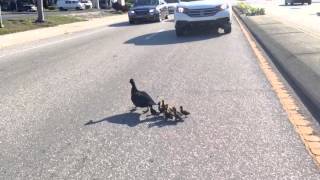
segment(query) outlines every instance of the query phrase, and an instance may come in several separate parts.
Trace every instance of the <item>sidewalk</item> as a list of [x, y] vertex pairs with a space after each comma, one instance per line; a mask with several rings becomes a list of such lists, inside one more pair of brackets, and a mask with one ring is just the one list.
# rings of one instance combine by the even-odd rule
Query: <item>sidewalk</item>
[[293, 6], [284, 6], [284, 0], [276, 0], [270, 1], [258, 0], [247, 0], [248, 3], [254, 6], [258, 7], [262, 7], [266, 9], [266, 14], [272, 16], [278, 20], [286, 25], [300, 30], [312, 35], [316, 36], [320, 38], [320, 16], [317, 14], [320, 13], [320, 0], [313, 0], [311, 5], [303, 4], [305, 5], [296, 4]]
[[44, 39], [60, 35], [82, 31], [96, 28], [111, 24], [118, 22], [125, 21], [127, 20], [127, 15], [116, 15], [112, 16], [107, 16], [107, 17], [91, 19], [87, 21], [61, 25], [53, 27], [36, 29], [34, 30], [27, 31], [4, 35], [0, 35], [0, 49], [11, 46], [20, 44], [24, 44], [30, 42]]
[[276, 16], [268, 14], [263, 16], [248, 16], [241, 15], [240, 17], [252, 33], [272, 59], [274, 62], [281, 70], [292, 82], [294, 87], [305, 96], [305, 97], [316, 110], [315, 112], [320, 112], [320, 42], [320, 38], [317, 38], [317, 32], [310, 33], [295, 27], [295, 25], [290, 23], [290, 21], [284, 22]]

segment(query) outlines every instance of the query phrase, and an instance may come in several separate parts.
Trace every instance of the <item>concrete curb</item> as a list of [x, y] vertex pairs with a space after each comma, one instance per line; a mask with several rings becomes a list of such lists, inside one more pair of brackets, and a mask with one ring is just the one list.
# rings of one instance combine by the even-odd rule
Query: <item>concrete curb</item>
[[[279, 40], [273, 36], [275, 35], [270, 33], [263, 28], [261, 24], [256, 23], [252, 18], [241, 14], [237, 9], [233, 8], [235, 15], [237, 15], [250, 31], [255, 38], [260, 44], [268, 54], [271, 58], [273, 62], [280, 70], [288, 80], [297, 92], [307, 104], [315, 116], [319, 116], [320, 108], [320, 72], [314, 70], [310, 65], [305, 63], [305, 59], [300, 58], [303, 56], [298, 56], [296, 52], [293, 52], [293, 50], [283, 45], [284, 44], [280, 38]], [[303, 48], [302, 49], [300, 54], [304, 54]], [[278, 28], [282, 23], [277, 23]], [[305, 54], [309, 54], [306, 49]], [[320, 55], [315, 54], [316, 58]], [[299, 45], [302, 47], [307, 45]], [[297, 41], [297, 46], [299, 43]], [[319, 64], [316, 65], [319, 66]]]
[[101, 18], [97, 18], [91, 19], [87, 21], [73, 23], [56, 26], [52, 27], [36, 29], [32, 30], [14, 33], [10, 34], [2, 35], [0, 37], [0, 50], [3, 48], [9, 47], [15, 45], [23, 44], [48, 38], [60, 35], [72, 33], [81, 31], [88, 30], [119, 22], [126, 21], [127, 19], [127, 15], [115, 15], [113, 16], [109, 16]]

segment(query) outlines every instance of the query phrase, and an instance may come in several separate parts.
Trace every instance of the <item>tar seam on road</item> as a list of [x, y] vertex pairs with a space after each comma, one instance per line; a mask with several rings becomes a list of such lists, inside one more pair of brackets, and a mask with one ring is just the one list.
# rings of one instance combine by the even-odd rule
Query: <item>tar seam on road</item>
[[297, 103], [293, 97], [292, 98], [286, 88], [277, 75], [272, 69], [268, 61], [262, 53], [253, 37], [236, 15], [234, 16], [239, 25], [241, 30], [244, 34], [257, 58], [260, 67], [266, 76], [273, 89], [277, 96], [283, 108], [287, 114], [289, 120], [294, 127], [296, 131], [299, 135], [309, 153], [313, 158], [320, 169], [320, 137], [317, 135], [315, 135], [315, 132], [311, 126], [311, 122], [302, 114], [299, 111]]

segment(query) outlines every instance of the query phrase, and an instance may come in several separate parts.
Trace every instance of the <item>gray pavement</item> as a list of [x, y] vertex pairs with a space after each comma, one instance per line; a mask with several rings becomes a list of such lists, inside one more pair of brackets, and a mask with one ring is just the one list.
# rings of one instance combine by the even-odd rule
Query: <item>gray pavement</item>
[[[163, 22], [130, 26], [125, 22], [87, 32], [67, 35], [27, 45], [2, 50], [0, 61], [0, 95], [0, 179], [198, 179], [320, 179], [319, 171], [290, 123], [277, 98], [258, 65], [254, 55], [236, 23], [233, 23], [233, 31], [230, 35], [196, 34], [176, 39], [172, 22]], [[129, 113], [131, 106], [129, 78], [135, 78], [138, 88], [148, 91], [157, 100], [163, 98], [171, 104], [182, 105], [193, 114], [180, 123], [166, 122], [159, 118], [146, 117], [139, 112]], [[91, 120], [97, 122], [90, 125], [84, 125]]]
[[320, 10], [320, 0], [313, 0], [311, 5], [303, 4], [305, 5], [298, 4], [286, 6], [284, 4], [284, 0], [272, 0], [274, 1], [266, 0], [247, 0], [251, 5], [265, 8], [266, 14], [273, 16], [278, 21], [285, 24], [291, 28], [298, 29], [300, 31], [320, 37], [320, 18], [318, 14]]

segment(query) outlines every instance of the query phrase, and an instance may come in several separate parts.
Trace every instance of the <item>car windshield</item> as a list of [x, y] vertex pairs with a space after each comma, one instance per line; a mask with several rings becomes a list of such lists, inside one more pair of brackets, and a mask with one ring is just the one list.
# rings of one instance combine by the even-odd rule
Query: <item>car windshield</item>
[[134, 6], [149, 5], [158, 5], [159, 4], [158, 0], [136, 0], [134, 4]]

